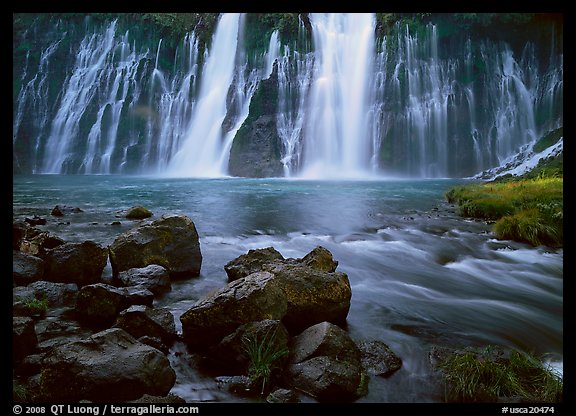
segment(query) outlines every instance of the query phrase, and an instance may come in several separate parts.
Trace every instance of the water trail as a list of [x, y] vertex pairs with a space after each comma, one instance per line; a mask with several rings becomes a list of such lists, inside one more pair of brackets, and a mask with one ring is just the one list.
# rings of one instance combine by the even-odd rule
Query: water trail
[[235, 62], [238, 40], [240, 13], [229, 13], [221, 16], [214, 35], [207, 60], [203, 69], [199, 95], [188, 131], [181, 148], [173, 157], [168, 167], [167, 174], [174, 176], [205, 177], [217, 177], [223, 175], [219, 162], [221, 158], [223, 133], [222, 124], [227, 112], [226, 103], [228, 91], [234, 76]]
[[375, 18], [373, 14], [354, 14], [337, 13], [333, 14], [310, 14], [315, 48], [315, 73], [309, 102], [307, 108], [307, 120], [304, 133], [302, 177], [311, 178], [327, 178], [337, 176], [366, 176], [371, 154], [371, 145], [367, 131], [368, 86], [371, 75], [374, 53], [374, 32]]

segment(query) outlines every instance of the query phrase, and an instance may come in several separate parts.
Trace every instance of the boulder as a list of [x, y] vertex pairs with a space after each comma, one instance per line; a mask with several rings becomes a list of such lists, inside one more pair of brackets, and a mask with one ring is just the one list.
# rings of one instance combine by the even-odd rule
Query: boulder
[[12, 346], [13, 356], [13, 362], [20, 362], [23, 358], [32, 353], [33, 353], [37, 345], [37, 337], [34, 325], [34, 319], [28, 317], [13, 316], [13, 330], [12, 334], [13, 342]]
[[246, 253], [227, 263], [224, 268], [228, 276], [228, 281], [233, 281], [256, 272], [262, 271], [264, 265], [278, 260], [284, 260], [284, 256], [272, 247], [266, 247], [268, 248], [256, 249], [251, 249]]
[[152, 264], [142, 268], [133, 268], [119, 273], [118, 278], [124, 286], [134, 286], [139, 285], [145, 287], [156, 295], [163, 294], [171, 289], [170, 275], [167, 269], [159, 265]]
[[364, 369], [371, 375], [375, 375], [384, 377], [388, 377], [402, 367], [402, 361], [384, 342], [375, 340], [376, 341], [362, 342], [357, 345], [361, 353], [361, 358]]
[[136, 206], [127, 210], [125, 217], [128, 219], [133, 219], [133, 220], [149, 218], [153, 215], [151, 211], [144, 207], [140, 206]]
[[202, 261], [198, 234], [195, 226], [191, 219], [182, 215], [169, 215], [147, 224], [139, 226], [117, 237], [109, 247], [111, 264], [114, 277], [118, 277], [119, 273], [134, 268], [142, 268], [152, 264], [156, 264], [164, 267], [169, 271], [171, 278], [195, 277], [199, 275]]
[[153, 396], [166, 396], [175, 383], [176, 376], [166, 356], [156, 349], [139, 342], [125, 331], [119, 328], [112, 328], [93, 335], [83, 340], [72, 342], [55, 348], [44, 359], [40, 377], [40, 393], [46, 402], [77, 402], [84, 400], [95, 402], [118, 402], [138, 399], [147, 394]]
[[310, 326], [320, 322], [327, 321], [338, 324], [345, 322], [350, 307], [351, 289], [348, 277], [345, 273], [335, 272], [339, 262], [334, 260], [331, 252], [322, 246], [317, 246], [303, 258], [299, 259], [290, 258], [284, 259], [282, 255], [272, 247], [253, 250], [229, 262], [225, 267], [229, 280], [240, 278], [256, 272], [264, 271], [272, 273], [279, 282], [286, 295], [288, 303], [288, 309], [283, 321], [291, 333], [295, 334]]
[[32, 282], [37, 281], [42, 279], [44, 274], [44, 262], [41, 258], [28, 254], [19, 251], [13, 250], [13, 284], [20, 286], [24, 286]]
[[92, 241], [85, 241], [80, 243], [65, 243], [50, 250], [46, 253], [45, 260], [45, 269], [44, 280], [53, 282], [76, 283], [79, 287], [99, 282], [108, 258], [108, 252], [106, 248]]
[[270, 393], [266, 398], [266, 403], [299, 403], [300, 401], [298, 395], [298, 393], [294, 390], [279, 388]]
[[293, 387], [314, 397], [320, 401], [341, 402], [354, 401], [366, 393], [367, 378], [363, 371], [360, 351], [354, 342], [344, 330], [337, 326], [328, 322], [322, 322], [306, 329], [292, 340], [290, 347], [290, 364], [288, 368], [290, 383]]
[[107, 284], [100, 283], [84, 286], [78, 293], [76, 304], [75, 311], [79, 320], [87, 325], [97, 327], [106, 327], [113, 324], [119, 312], [133, 305], [138, 304], [152, 306], [153, 300], [153, 294], [144, 288], [135, 287], [123, 288], [118, 288]]
[[44, 281], [37, 281], [28, 285], [34, 292], [34, 296], [39, 299], [47, 299], [49, 307], [74, 307], [76, 303], [76, 298], [78, 294], [78, 286], [73, 283], [59, 283]]
[[65, 243], [61, 238], [50, 235], [48, 232], [39, 230], [25, 222], [13, 222], [13, 249], [31, 255], [42, 258], [44, 258], [47, 251]]
[[223, 337], [235, 331], [240, 325], [255, 321], [260, 321], [268, 319], [279, 320], [285, 315], [287, 305], [284, 293], [277, 283], [274, 275], [262, 271], [231, 282], [222, 288], [202, 298], [180, 317], [184, 339], [188, 345], [194, 348], [202, 348], [212, 346], [221, 341]]
[[291, 333], [297, 333], [310, 326], [320, 322], [327, 321], [338, 324], [345, 322], [349, 310], [352, 293], [348, 277], [345, 273], [337, 272], [330, 273], [318, 270], [300, 263], [296, 264], [275, 262], [265, 265], [265, 270], [273, 274], [284, 292], [287, 300], [287, 312], [282, 320]]
[[121, 328], [136, 338], [147, 336], [159, 338], [166, 344], [170, 345], [175, 339], [177, 335], [173, 314], [166, 308], [153, 308], [143, 305], [133, 305], [126, 309], [121, 311], [116, 320], [114, 327]]

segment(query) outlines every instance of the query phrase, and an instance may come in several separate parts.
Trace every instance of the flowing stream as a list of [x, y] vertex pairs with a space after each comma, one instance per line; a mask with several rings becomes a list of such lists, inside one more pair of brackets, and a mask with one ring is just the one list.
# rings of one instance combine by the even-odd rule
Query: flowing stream
[[[188, 215], [199, 231], [203, 262], [199, 278], [173, 282], [171, 292], [154, 302], [170, 309], [180, 330], [179, 316], [206, 293], [227, 284], [224, 264], [249, 250], [273, 246], [285, 257], [302, 257], [319, 244], [326, 247], [339, 263], [338, 270], [348, 274], [353, 289], [346, 329], [355, 340], [381, 340], [403, 360], [402, 368], [388, 378], [370, 377], [369, 394], [358, 401], [379, 403], [442, 402], [442, 387], [434, 375], [427, 358], [433, 345], [451, 346], [499, 344], [549, 356], [555, 366], [561, 367], [563, 360], [563, 250], [529, 246], [509, 241], [496, 241], [487, 223], [460, 218], [442, 196], [449, 188], [466, 180], [432, 179], [380, 179], [356, 181], [330, 181], [275, 179], [196, 179], [98, 175], [86, 176], [49, 175], [13, 176], [13, 211], [15, 220], [36, 214], [48, 218], [48, 224], [40, 227], [68, 241], [94, 240], [105, 245], [111, 244], [115, 237], [139, 223], [115, 217], [119, 211], [135, 205], [144, 205], [154, 213], [153, 219], [171, 213]], [[177, 380], [172, 392], [189, 401], [232, 402], [249, 400], [232, 395], [219, 387], [213, 377], [201, 371], [193, 355], [189, 354], [182, 344], [176, 343], [170, 353], [170, 360], [177, 373]], [[50, 211], [56, 205], [78, 206], [83, 212], [60, 218], [50, 217]], [[108, 265], [103, 275], [109, 276], [111, 271]], [[110, 225], [120, 219], [121, 226]]]

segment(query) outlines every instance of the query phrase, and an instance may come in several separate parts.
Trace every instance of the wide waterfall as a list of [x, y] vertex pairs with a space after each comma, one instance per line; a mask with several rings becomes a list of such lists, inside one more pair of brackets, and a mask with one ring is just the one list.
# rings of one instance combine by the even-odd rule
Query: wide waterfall
[[[227, 177], [231, 155], [241, 127], [244, 147], [250, 139], [261, 147], [263, 160], [281, 167], [268, 170], [289, 177], [321, 178], [399, 176], [418, 177], [466, 177], [497, 166], [523, 147], [563, 124], [563, 61], [561, 33], [554, 24], [543, 26], [533, 39], [496, 40], [470, 33], [450, 34], [444, 23], [429, 22], [415, 26], [399, 20], [386, 31], [379, 31], [377, 15], [368, 13], [301, 14], [292, 36], [272, 25], [268, 29], [244, 23], [250, 14], [228, 13], [219, 15], [209, 33], [201, 24], [178, 39], [166, 35], [147, 37], [118, 18], [109, 21], [76, 23], [55, 19], [46, 24], [45, 37], [32, 24], [14, 44], [18, 58], [14, 74], [13, 154], [14, 172], [82, 174], [152, 174], [195, 177]], [[253, 143], [250, 153], [235, 154], [256, 161], [259, 149]], [[259, 176], [247, 166], [241, 174]]]

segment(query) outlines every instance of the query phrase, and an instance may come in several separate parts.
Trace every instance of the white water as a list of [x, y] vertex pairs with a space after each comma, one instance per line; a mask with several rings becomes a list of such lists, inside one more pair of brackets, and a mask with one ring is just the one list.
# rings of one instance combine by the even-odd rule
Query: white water
[[[68, 169], [66, 165], [74, 162], [74, 146], [78, 145], [79, 126], [84, 114], [93, 102], [97, 105], [98, 111], [84, 145], [86, 149], [83, 159], [77, 169], [72, 168], [72, 173], [110, 173], [110, 159], [116, 145], [116, 134], [122, 108], [126, 100], [137, 101], [139, 88], [136, 76], [141, 55], [137, 55], [127, 42], [127, 33], [119, 41], [115, 41], [116, 21], [112, 21], [104, 33], [96, 33], [85, 37], [80, 46], [74, 68], [64, 87], [63, 97], [57, 113], [52, 122], [49, 136], [46, 142], [44, 161], [40, 173], [59, 173]], [[128, 95], [130, 88], [132, 93]]]
[[197, 177], [218, 177], [223, 175], [222, 167], [219, 162], [223, 153], [222, 144], [223, 135], [222, 128], [222, 123], [226, 115], [226, 100], [229, 88], [233, 80], [235, 59], [237, 51], [240, 13], [229, 13], [221, 16], [209, 50], [208, 58], [203, 69], [199, 96], [186, 137], [182, 146], [172, 159], [167, 170], [168, 175], [174, 176]]
[[355, 177], [366, 176], [371, 156], [371, 148], [367, 129], [368, 89], [374, 54], [374, 36], [375, 18], [373, 14], [351, 13], [336, 13], [332, 14], [311, 14], [310, 17], [316, 53], [315, 58], [315, 71], [307, 111], [307, 121], [304, 132], [303, 155], [303, 163], [300, 176], [307, 178]]
[[520, 55], [504, 42], [462, 41], [462, 53], [443, 47], [433, 23], [417, 34], [400, 25], [379, 46], [374, 38], [374, 15], [357, 14], [311, 14], [313, 49], [308, 45], [303, 22], [298, 45], [281, 44], [279, 32], [272, 32], [266, 54], [248, 58], [242, 39], [242, 14], [224, 14], [203, 57], [198, 56], [199, 42], [192, 31], [176, 49], [173, 65], [166, 65], [170, 48], [160, 41], [153, 52], [128, 43], [128, 32], [119, 35], [116, 22], [87, 34], [80, 44], [69, 46], [75, 55], [60, 86], [51, 85], [62, 55], [62, 34], [45, 45], [36, 64], [25, 65], [18, 77], [22, 85], [14, 106], [13, 143], [15, 163], [30, 166], [34, 173], [143, 173], [211, 177], [227, 176], [229, 153], [236, 133], [248, 115], [250, 100], [260, 80], [271, 76], [275, 60], [278, 68], [278, 95], [277, 130], [282, 142], [281, 157], [286, 177], [323, 178], [382, 176], [443, 177], [471, 175], [502, 164], [525, 145], [562, 124], [562, 54], [551, 53], [548, 65], [541, 60], [534, 44], [527, 42]]

